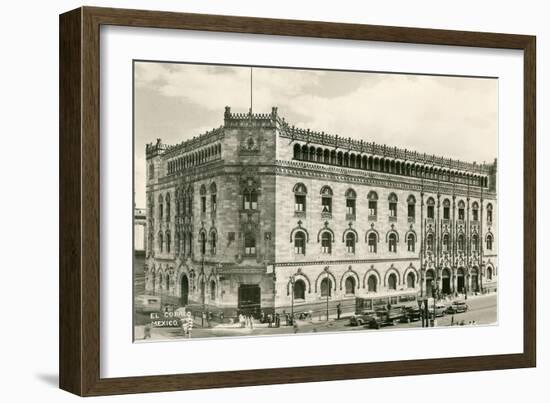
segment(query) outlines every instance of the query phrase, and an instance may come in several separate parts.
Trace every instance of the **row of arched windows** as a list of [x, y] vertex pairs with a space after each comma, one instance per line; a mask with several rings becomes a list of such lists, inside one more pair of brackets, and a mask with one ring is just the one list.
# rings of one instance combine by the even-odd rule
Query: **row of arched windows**
[[[293, 187], [295, 212], [297, 216], [304, 215], [307, 210], [307, 187], [302, 183], [298, 183]], [[325, 185], [320, 190], [321, 201], [320, 210], [323, 215], [330, 216], [333, 210], [333, 202], [334, 194], [331, 186]], [[344, 194], [346, 206], [346, 219], [355, 219], [357, 212], [357, 194], [354, 189], [348, 188]], [[368, 214], [370, 218], [375, 218], [378, 214], [378, 204], [379, 200], [378, 193], [374, 191], [370, 191], [367, 195]], [[387, 199], [389, 221], [396, 221], [398, 213], [398, 197], [394, 192], [390, 192]], [[406, 198], [407, 210], [407, 216], [409, 221], [414, 221], [416, 213], [416, 200], [415, 196], [411, 194]], [[436, 200], [432, 197], [426, 198], [426, 213], [428, 219], [435, 219]], [[444, 220], [451, 220], [451, 203], [449, 199], [445, 198], [442, 203], [443, 207], [442, 215]], [[465, 220], [466, 216], [466, 205], [463, 200], [459, 200], [457, 204], [457, 214], [458, 220]], [[475, 200], [471, 206], [471, 217], [473, 221], [480, 221], [480, 216], [479, 203]], [[491, 223], [493, 218], [493, 207], [490, 202], [486, 207], [486, 214], [487, 222]]]
[[[294, 300], [305, 300], [306, 293], [311, 292], [311, 286], [301, 277], [294, 280], [290, 286], [289, 292], [292, 292]], [[356, 294], [359, 287], [358, 281], [354, 275], [348, 275], [340, 281], [345, 295], [350, 296]], [[333, 276], [326, 276], [319, 282], [319, 292], [321, 297], [331, 297], [334, 289]], [[379, 277], [372, 272], [366, 279], [365, 286], [367, 292], [379, 292], [380, 283]], [[397, 290], [400, 281], [396, 272], [392, 268], [386, 279], [386, 286], [388, 290]], [[417, 280], [416, 273], [411, 270], [405, 275], [403, 288], [414, 289], [417, 285]]]
[[[293, 231], [294, 253], [298, 255], [305, 255], [308, 239], [306, 229], [300, 228]], [[330, 229], [326, 229], [321, 231], [319, 238], [321, 245], [321, 254], [332, 254], [334, 235]], [[351, 230], [346, 230], [343, 237], [346, 253], [354, 254], [356, 250], [356, 245], [358, 241], [356, 232]], [[378, 232], [371, 230], [366, 233], [366, 240], [369, 253], [377, 253], [379, 240]], [[399, 235], [395, 230], [391, 230], [386, 236], [388, 252], [397, 253], [398, 249]], [[415, 252], [417, 237], [415, 232], [409, 231], [405, 237], [407, 252]], [[441, 238], [441, 252], [451, 252], [450, 233], [444, 233]], [[426, 250], [432, 253], [435, 249], [435, 238], [433, 233], [428, 233], [425, 240]], [[466, 242], [465, 234], [461, 233], [457, 235], [456, 243], [458, 252], [465, 252]], [[479, 252], [480, 247], [478, 234], [473, 234], [470, 238], [472, 252]], [[486, 246], [486, 250], [492, 251], [494, 239], [492, 234], [488, 233], [485, 238]]]
[[169, 175], [181, 170], [212, 161], [221, 158], [221, 144], [215, 144], [210, 146], [186, 155], [168, 161], [168, 173]]
[[375, 171], [400, 175], [416, 177], [422, 177], [426, 179], [438, 180], [457, 183], [488, 187], [488, 177], [472, 173], [467, 173], [462, 171], [426, 165], [420, 163], [395, 160], [394, 158], [388, 157], [356, 154], [352, 152], [331, 150], [318, 147], [303, 145], [296, 143], [293, 149], [293, 157], [296, 160], [327, 164], [364, 170]]

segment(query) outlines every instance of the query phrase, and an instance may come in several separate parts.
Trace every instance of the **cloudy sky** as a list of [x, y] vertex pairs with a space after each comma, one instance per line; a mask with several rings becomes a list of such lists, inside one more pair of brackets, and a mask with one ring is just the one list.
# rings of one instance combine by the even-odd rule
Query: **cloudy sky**
[[[497, 155], [498, 123], [498, 81], [494, 79], [308, 70], [265, 68], [254, 67], [253, 72], [253, 112], [269, 113], [272, 106], [278, 106], [279, 113], [291, 125], [372, 142], [396, 146], [471, 162], [491, 162]], [[250, 68], [167, 63], [135, 62], [135, 186], [137, 207], [145, 207], [145, 144], [159, 138], [166, 144], [178, 143], [223, 124], [224, 106], [231, 106], [233, 112], [247, 112], [250, 105]]]

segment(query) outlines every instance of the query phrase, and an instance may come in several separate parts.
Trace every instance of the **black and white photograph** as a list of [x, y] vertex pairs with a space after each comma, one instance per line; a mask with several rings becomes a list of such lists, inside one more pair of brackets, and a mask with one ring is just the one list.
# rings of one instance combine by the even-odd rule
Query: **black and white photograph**
[[133, 215], [134, 230], [133, 271], [134, 342], [221, 337], [241, 337], [331, 332], [409, 331], [427, 331], [439, 327], [498, 326], [498, 78], [286, 68], [279, 66], [242, 66], [144, 60], [133, 61], [134, 200], [129, 209]]

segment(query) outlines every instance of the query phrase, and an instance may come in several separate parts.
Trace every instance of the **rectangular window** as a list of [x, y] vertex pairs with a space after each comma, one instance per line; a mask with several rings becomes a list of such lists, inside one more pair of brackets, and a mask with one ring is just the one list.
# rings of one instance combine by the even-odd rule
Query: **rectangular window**
[[306, 206], [306, 199], [305, 195], [296, 195], [295, 198], [295, 211], [298, 212], [305, 212]]
[[350, 216], [355, 216], [356, 212], [356, 203], [355, 199], [347, 199], [346, 202], [346, 214]]
[[217, 208], [217, 197], [214, 193], [214, 195], [211, 195], [211, 209], [212, 213], [215, 213]]
[[409, 204], [408, 207], [408, 218], [410, 218], [414, 219], [415, 217], [415, 205], [413, 204]]
[[427, 209], [427, 218], [430, 219], [434, 219], [434, 206], [428, 206]]
[[492, 210], [487, 210], [487, 221], [491, 223], [492, 221]]
[[256, 244], [254, 236], [250, 234], [248, 234], [245, 238], [245, 255], [248, 256], [254, 256], [256, 253], [256, 248], [255, 246]]
[[377, 202], [375, 201], [370, 201], [368, 202], [369, 216], [376, 216], [377, 214]]
[[254, 191], [252, 191], [250, 197], [250, 209], [253, 210], [257, 210], [258, 206], [258, 196], [256, 192]]
[[394, 202], [390, 202], [389, 205], [389, 213], [390, 217], [397, 217], [397, 203]]
[[459, 208], [458, 211], [458, 219], [463, 221], [465, 216], [465, 212], [464, 208]]
[[450, 219], [450, 207], [444, 207], [443, 210], [443, 219], [447, 219], [446, 220]]
[[473, 221], [478, 221], [478, 211], [479, 210], [475, 209], [473, 211], [472, 209], [473, 217]]
[[206, 213], [206, 196], [202, 196], [201, 199], [201, 213], [204, 214]]
[[322, 212], [325, 213], [331, 213], [332, 211], [332, 198], [327, 197], [323, 197], [322, 200]]

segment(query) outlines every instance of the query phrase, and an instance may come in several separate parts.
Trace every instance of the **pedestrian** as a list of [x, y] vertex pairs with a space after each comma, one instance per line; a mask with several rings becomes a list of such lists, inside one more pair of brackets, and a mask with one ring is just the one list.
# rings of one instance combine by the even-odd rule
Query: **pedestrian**
[[205, 327], [206, 316], [206, 312], [203, 311], [201, 315], [201, 327]]
[[187, 319], [186, 323], [187, 327], [186, 331], [187, 335], [187, 338], [191, 339], [191, 335], [193, 326], [193, 318], [191, 312], [188, 312], [187, 315]]
[[224, 314], [222, 310], [219, 315], [220, 323], [223, 323], [224, 321]]
[[260, 321], [261, 323], [265, 323], [265, 314], [263, 310], [262, 309], [260, 316]]
[[272, 315], [270, 314], [267, 315], [268, 327], [271, 328], [272, 326]]
[[245, 321], [244, 317], [242, 313], [241, 312], [238, 316], [239, 324], [242, 329], [245, 325]]
[[275, 327], [278, 328], [280, 327], [280, 317], [279, 313], [276, 313], [275, 316]]
[[452, 315], [451, 320], [451, 326], [455, 325], [454, 324], [454, 315]]
[[249, 319], [250, 330], [251, 329], [255, 328], [254, 327], [254, 319], [252, 315], [253, 314], [250, 314]]
[[339, 321], [342, 312], [341, 305], [339, 302], [337, 305], [337, 318]]
[[298, 331], [298, 326], [297, 321], [293, 320], [293, 328], [295, 335]]
[[144, 335], [143, 339], [146, 339], [151, 338], [151, 327], [150, 323], [147, 323], [144, 327]]

